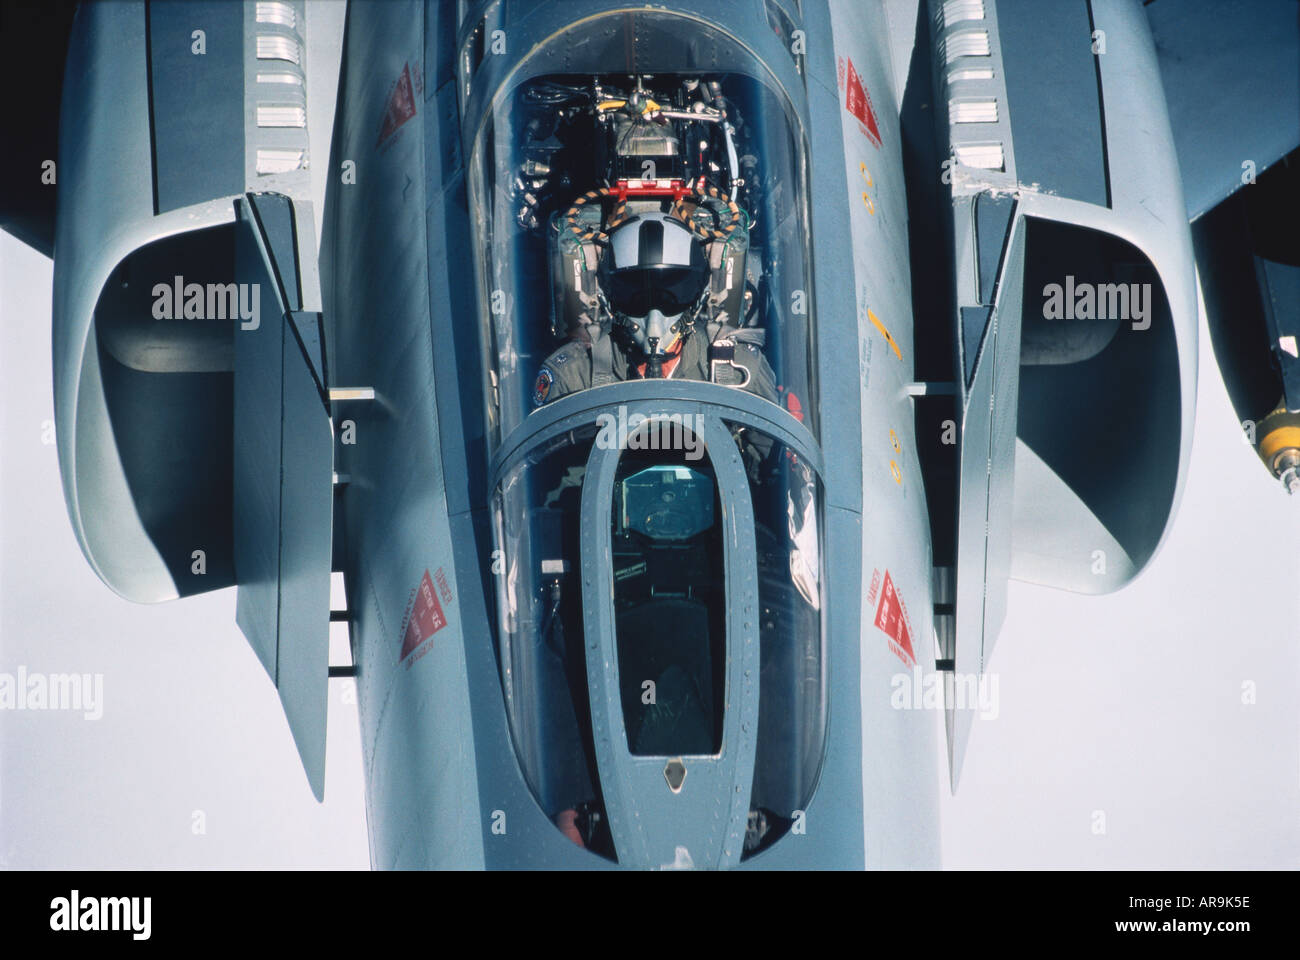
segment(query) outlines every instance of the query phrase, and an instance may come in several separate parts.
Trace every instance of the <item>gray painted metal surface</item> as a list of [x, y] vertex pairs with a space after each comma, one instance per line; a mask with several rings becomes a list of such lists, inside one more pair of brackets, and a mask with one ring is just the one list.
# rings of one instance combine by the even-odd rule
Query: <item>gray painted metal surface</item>
[[[739, 863], [743, 845], [758, 726], [759, 608], [753, 538], [754, 520], [744, 468], [729, 430], [702, 405], [694, 411], [673, 403], [671, 412], [703, 417], [701, 434], [718, 477], [723, 517], [727, 595], [726, 628], [727, 632], [726, 703], [719, 755], [678, 757], [685, 778], [673, 789], [666, 774], [665, 757], [633, 755], [624, 732], [627, 722], [620, 699], [620, 668], [613, 596], [613, 564], [610, 543], [613, 479], [622, 450], [595, 448], [583, 488], [583, 580], [587, 644], [587, 667], [597, 759], [610, 825], [621, 864], [639, 867], [730, 867]], [[629, 411], [653, 416], [655, 405], [649, 404]]]
[[83, 10], [71, 41], [61, 117], [60, 184], [64, 197], [55, 235], [59, 261], [55, 271], [53, 333], [56, 432], [65, 497], [78, 542], [95, 572], [117, 593], [137, 601], [157, 601], [178, 596], [166, 564], [141, 525], [117, 452], [104, 403], [93, 326], [94, 309], [110, 272], [131, 252], [150, 241], [185, 230], [232, 221], [233, 210], [216, 202], [154, 218], [153, 209], [145, 51], [144, 3], [92, 5]]
[[151, 0], [147, 5], [148, 66], [152, 93], [150, 103], [156, 212], [165, 212], [203, 202], [213, 197], [241, 192], [244, 182], [244, 137], [230, 134], [243, 129], [243, 98], [228, 95], [243, 86], [244, 11], [240, 5], [217, 2], [186, 2], [182, 0]]
[[1096, 49], [1101, 49], [1102, 37], [1094, 38], [1089, 0], [1061, 0], [1046, 4], [1029, 0], [999, 0], [996, 6], [1000, 41], [1005, 50], [1015, 51], [1017, 56], [1003, 56], [1006, 91], [1005, 105], [1015, 130], [1017, 175], [1024, 184], [1041, 184], [1056, 194], [1100, 206], [1109, 205], [1109, 187]]
[[[951, 142], [955, 317], [962, 358], [955, 377], [961, 385], [955, 612], [955, 679], [983, 673], [1004, 616], [1007, 575], [1086, 593], [1119, 588], [1151, 559], [1171, 522], [1189, 453], [1195, 382], [1195, 306], [1194, 269], [1172, 139], [1162, 100], [1154, 47], [1140, 6], [1130, 2], [1098, 0], [1030, 18], [1018, 3], [984, 3], [983, 15], [944, 22], [945, 5], [933, 1], [935, 88], [948, 94], [948, 109], [939, 129]], [[1073, 287], [1073, 274], [1026, 272], [1026, 263], [1059, 254], [1083, 273], [1090, 258], [1105, 257], [1106, 236], [1128, 241], [1153, 268], [1159, 285], [1147, 308], [1167, 297], [1168, 313], [1134, 321], [1131, 337], [1120, 336], [1090, 365], [1022, 367], [1019, 317], [1047, 316], [1045, 279]], [[1167, 343], [1171, 364], [1142, 363], [1149, 377], [1126, 398], [1129, 410], [1148, 408], [1159, 438], [1145, 449], [1155, 455], [1117, 466], [1130, 477], [1121, 484], [1096, 460], [1094, 435], [1105, 428], [1109, 406], [1089, 402], [1089, 385], [1099, 376], [1132, 383], [1121, 371], [1128, 358]], [[1072, 137], [1053, 127], [1042, 99], [1056, 82], [1068, 85], [1079, 109], [1060, 113], [1079, 124]], [[956, 785], [970, 729], [970, 714], [949, 708], [949, 772]], [[1126, 519], [1087, 490], [1095, 482], [1122, 495], [1144, 519]], [[1029, 218], [1084, 228], [1093, 233], [1025, 229]], [[1010, 199], [1016, 201], [1010, 244], [998, 237]], [[971, 121], [970, 102], [985, 103], [988, 124]], [[985, 289], [995, 261], [1003, 279], [991, 298]], [[1035, 432], [1017, 420], [1027, 411], [1043, 426]], [[997, 144], [1001, 164], [973, 147]], [[1031, 79], [1054, 63], [1052, 82]], [[1083, 280], [1085, 286], [1112, 279], [1109, 272]], [[980, 98], [954, 95], [979, 84]]]
[[[265, 294], [266, 313], [255, 328], [236, 332], [234, 431], [237, 440], [233, 474], [235, 567], [238, 584], [236, 620], [276, 685], [315, 796], [323, 797], [328, 695], [329, 618], [333, 512], [333, 438], [327, 401], [280, 292], [291, 286], [297, 303], [297, 268], [294, 263], [293, 212], [287, 198], [248, 198], [239, 205], [239, 261], [236, 273], [241, 282], [257, 284]], [[278, 260], [275, 250], [290, 260]]]

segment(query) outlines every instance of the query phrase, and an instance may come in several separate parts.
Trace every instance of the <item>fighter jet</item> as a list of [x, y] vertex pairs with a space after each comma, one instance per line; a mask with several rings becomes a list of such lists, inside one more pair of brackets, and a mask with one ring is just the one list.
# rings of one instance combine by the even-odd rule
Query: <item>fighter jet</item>
[[[1087, 594], [1118, 591], [1150, 562], [1168, 533], [1186, 475], [1194, 417], [1198, 265], [1217, 353], [1247, 438], [1286, 491], [1300, 488], [1299, 26], [1290, 0], [1237, 4], [1123, 0], [768, 0], [353, 2], [348, 10], [330, 156], [311, 156], [307, 132], [310, 2], [119, 2], [52, 7], [4, 31], [7, 63], [35, 60], [58, 72], [25, 105], [53, 121], [6, 156], [1, 226], [54, 257], [54, 420], [68, 516], [87, 561], [111, 591], [145, 604], [235, 587], [238, 623], [277, 689], [312, 792], [322, 798], [329, 678], [356, 677], [373, 867], [768, 868], [937, 866], [938, 796], [958, 783], [979, 685], [1004, 618], [1010, 577]], [[943, 699], [943, 737], [924, 711], [895, 709], [898, 675]], [[329, 663], [329, 622], [347, 623], [351, 661]], [[342, 572], [347, 608], [330, 610], [331, 573]], [[310, 201], [313, 176], [327, 182], [323, 212]], [[57, 180], [58, 210], [33, 185]]]

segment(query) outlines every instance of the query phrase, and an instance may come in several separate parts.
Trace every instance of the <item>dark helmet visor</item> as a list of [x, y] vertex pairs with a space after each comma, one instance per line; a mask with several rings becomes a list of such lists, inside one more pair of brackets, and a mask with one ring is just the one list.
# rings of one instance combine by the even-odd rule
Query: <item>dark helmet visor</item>
[[699, 298], [709, 280], [707, 267], [701, 264], [689, 266], [666, 266], [632, 267], [614, 271], [607, 276], [606, 295], [612, 309], [629, 317], [644, 317], [652, 310], [658, 310], [669, 316], [679, 314], [690, 308]]

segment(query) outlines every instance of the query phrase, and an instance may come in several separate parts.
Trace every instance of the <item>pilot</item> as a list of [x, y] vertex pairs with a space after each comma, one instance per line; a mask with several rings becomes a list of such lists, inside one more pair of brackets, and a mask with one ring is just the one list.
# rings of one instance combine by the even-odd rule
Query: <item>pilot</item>
[[762, 353], [763, 331], [735, 326], [723, 312], [710, 321], [702, 307], [707, 296], [711, 272], [702, 242], [680, 221], [665, 213], [645, 213], [624, 221], [613, 229], [597, 271], [600, 292], [613, 318], [608, 324], [592, 323], [574, 328], [568, 341], [548, 357], [539, 370], [532, 396], [537, 407], [579, 390], [625, 380], [655, 378], [705, 380], [743, 389], [776, 403], [780, 401], [774, 373]]

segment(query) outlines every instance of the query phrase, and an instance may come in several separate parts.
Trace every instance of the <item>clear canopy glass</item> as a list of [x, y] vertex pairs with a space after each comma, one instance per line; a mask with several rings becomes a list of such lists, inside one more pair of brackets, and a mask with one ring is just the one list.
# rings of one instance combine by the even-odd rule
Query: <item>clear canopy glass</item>
[[[484, 385], [493, 446], [541, 406], [578, 391], [654, 376], [704, 380], [753, 392], [784, 408], [816, 434], [815, 321], [810, 260], [807, 153], [803, 130], [786, 97], [762, 63], [718, 29], [681, 16], [651, 11], [592, 18], [549, 42], [565, 45], [566, 73], [529, 74], [557, 62], [554, 56], [532, 55], [497, 96], [474, 140], [468, 175], [479, 311], [488, 380]], [[634, 71], [611, 74], [608, 50], [622, 32], [635, 37]], [[664, 329], [646, 330], [653, 308], [665, 316]], [[702, 258], [708, 269], [702, 292], [694, 277]], [[651, 221], [666, 221], [666, 228], [641, 229]], [[726, 47], [725, 71], [717, 68]]]

